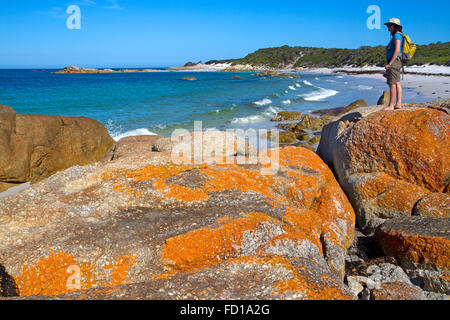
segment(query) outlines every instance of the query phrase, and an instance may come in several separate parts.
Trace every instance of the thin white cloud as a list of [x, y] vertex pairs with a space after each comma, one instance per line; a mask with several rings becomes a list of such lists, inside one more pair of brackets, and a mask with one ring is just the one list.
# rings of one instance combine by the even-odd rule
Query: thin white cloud
[[78, 1], [77, 1], [73, 4], [84, 6], [96, 6], [97, 4], [98, 3], [92, 0], [80, 0]]
[[105, 0], [110, 3], [108, 6], [102, 6], [102, 8], [109, 9], [123, 9], [119, 4], [117, 0]]
[[[76, 1], [71, 1], [67, 6], [71, 5], [86, 6], [95, 7], [99, 7], [104, 9], [119, 10], [124, 9], [119, 4], [118, 0], [103, 0], [101, 6], [98, 1], [90, 0], [78, 0]], [[60, 7], [54, 7], [49, 10], [40, 10], [35, 13], [43, 15], [49, 15], [59, 19], [63, 19], [67, 18], [66, 8]]]
[[38, 11], [35, 13], [43, 15], [49, 15], [59, 19], [63, 19], [68, 17], [67, 16], [65, 9], [61, 7], [53, 7], [52, 9], [45, 11]]

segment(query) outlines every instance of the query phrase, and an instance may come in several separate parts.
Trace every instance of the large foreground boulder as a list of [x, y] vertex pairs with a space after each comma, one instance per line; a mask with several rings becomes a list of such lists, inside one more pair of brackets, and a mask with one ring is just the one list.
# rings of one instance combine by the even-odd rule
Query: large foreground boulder
[[[449, 127], [450, 115], [440, 109], [430, 108], [406, 108], [394, 111], [382, 111], [378, 108], [369, 107], [359, 109], [326, 126], [323, 131], [318, 153], [324, 161], [333, 168], [341, 184], [355, 209], [359, 226], [367, 233], [371, 233], [387, 219], [404, 216], [409, 216], [414, 213], [423, 215], [429, 212], [433, 215], [446, 216], [445, 208], [446, 198], [443, 194], [449, 192], [450, 172], [450, 161], [449, 152], [450, 132]], [[432, 193], [439, 194], [422, 201], [421, 206], [418, 202]], [[425, 210], [423, 204], [431, 205], [435, 209]]]
[[70, 298], [132, 299], [355, 299], [343, 282], [346, 249], [354, 239], [354, 212], [332, 173], [316, 154], [303, 148], [290, 147], [271, 151], [279, 151], [279, 170], [272, 175], [261, 174], [264, 164], [173, 164], [168, 153], [142, 151], [123, 153], [112, 161], [105, 161], [82, 167], [74, 167], [54, 175], [22, 192], [0, 201], [0, 263], [14, 280], [21, 296], [55, 296]]
[[56, 172], [70, 167], [74, 165], [85, 165], [102, 159], [110, 147], [114, 145], [114, 141], [102, 124], [93, 119], [82, 117], [71, 117], [18, 114], [9, 107], [0, 105], [0, 192], [17, 184], [30, 181], [35, 182]]

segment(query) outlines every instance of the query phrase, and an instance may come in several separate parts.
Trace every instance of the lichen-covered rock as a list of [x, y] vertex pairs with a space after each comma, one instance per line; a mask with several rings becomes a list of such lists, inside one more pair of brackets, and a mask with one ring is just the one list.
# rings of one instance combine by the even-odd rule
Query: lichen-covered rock
[[357, 275], [350, 275], [346, 277], [346, 281], [351, 291], [356, 295], [360, 295], [365, 289], [369, 292], [376, 289], [380, 289], [382, 284], [387, 283], [396, 282], [400, 282], [405, 283], [411, 286], [413, 285], [407, 275], [402, 269], [401, 267], [388, 263], [381, 263], [379, 264], [375, 264], [369, 265], [366, 269], [365, 276]]
[[[14, 280], [21, 296], [54, 296], [82, 290], [77, 297], [165, 299], [179, 298], [194, 299], [247, 299], [251, 297], [273, 299], [353, 299], [353, 295], [343, 283], [345, 254], [354, 237], [354, 212], [332, 173], [316, 154], [303, 148], [288, 147], [260, 153], [263, 158], [279, 150], [279, 170], [272, 175], [261, 174], [264, 164], [173, 164], [169, 154], [143, 151], [125, 153], [112, 161], [72, 168], [56, 174], [20, 193], [2, 200], [0, 204], [0, 251], [1, 263]], [[95, 292], [104, 292], [99, 297]]]
[[371, 300], [428, 300], [422, 290], [413, 285], [402, 282], [387, 282], [381, 284], [379, 288], [372, 290], [370, 296]]
[[184, 272], [175, 274], [169, 278], [165, 277], [152, 278], [140, 283], [134, 283], [112, 287], [95, 288], [83, 291], [76, 291], [51, 297], [33, 296], [25, 299], [64, 299], [77, 300], [81, 299], [100, 300], [165, 300], [169, 299], [198, 300], [233, 300], [237, 299], [254, 300], [286, 299], [305, 299], [330, 300], [353, 299], [353, 295], [347, 291], [342, 291], [342, 284], [338, 280], [324, 275], [327, 271], [321, 268], [311, 260], [303, 259], [296, 260], [294, 265], [287, 259], [274, 255], [252, 256], [236, 259], [232, 259], [191, 272]]
[[75, 165], [85, 165], [102, 159], [107, 151], [114, 145], [114, 141], [109, 135], [104, 126], [94, 119], [85, 118], [18, 114], [8, 107], [0, 105], [0, 180], [5, 188], [21, 183], [30, 181], [35, 182], [55, 173]]
[[375, 240], [380, 249], [387, 255], [395, 257], [410, 278], [420, 280], [422, 288], [427, 291], [431, 291], [449, 294], [450, 264], [450, 218], [424, 217], [416, 217], [412, 216], [389, 220], [376, 229]]
[[417, 202], [415, 206], [413, 211], [413, 215], [419, 216], [423, 216], [440, 217], [450, 218], [450, 193], [433, 193], [425, 196]]
[[449, 145], [450, 139], [450, 131], [448, 127], [450, 116], [445, 112], [429, 108], [405, 108], [401, 110], [376, 112], [375, 108], [359, 109], [324, 127], [318, 153], [326, 163], [333, 167], [342, 186], [356, 211], [358, 224], [368, 234], [387, 219], [411, 215], [416, 204], [419, 200], [431, 193], [444, 193], [448, 188], [450, 173]]

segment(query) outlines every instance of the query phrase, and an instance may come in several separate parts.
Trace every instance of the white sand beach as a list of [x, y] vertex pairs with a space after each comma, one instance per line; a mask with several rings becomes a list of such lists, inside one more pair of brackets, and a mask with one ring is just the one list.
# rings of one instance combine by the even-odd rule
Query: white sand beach
[[[420, 93], [423, 97], [433, 99], [446, 99], [450, 98], [450, 76], [433, 76], [413, 74], [405, 74], [402, 83], [404, 89], [408, 88]], [[385, 80], [381, 74], [363, 74], [359, 75], [353, 75], [351, 76], [358, 77], [375, 78]], [[386, 91], [388, 88], [386, 85]]]

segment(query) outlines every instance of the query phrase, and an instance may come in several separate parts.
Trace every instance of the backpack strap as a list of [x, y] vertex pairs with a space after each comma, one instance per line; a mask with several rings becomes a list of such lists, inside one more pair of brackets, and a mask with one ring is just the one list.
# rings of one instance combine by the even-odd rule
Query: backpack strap
[[404, 64], [401, 58], [400, 61], [402, 65], [402, 80], [404, 80], [405, 69], [404, 68]]
[[[402, 80], [404, 80], [404, 76], [405, 72], [404, 65], [402, 58], [400, 57], [401, 58], [396, 58], [401, 61], [402, 67]], [[402, 37], [404, 42], [405, 41], [406, 41], [405, 35], [402, 33], [398, 31], [396, 32], [399, 33]], [[401, 55], [403, 51], [403, 48], [401, 48]]]

